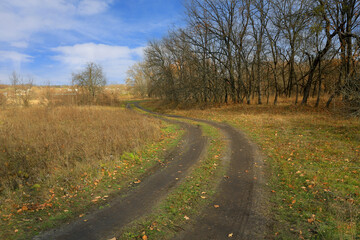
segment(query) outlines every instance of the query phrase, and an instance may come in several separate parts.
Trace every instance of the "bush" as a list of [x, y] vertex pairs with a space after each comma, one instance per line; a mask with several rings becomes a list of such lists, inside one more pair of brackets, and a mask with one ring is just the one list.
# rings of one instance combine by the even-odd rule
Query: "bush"
[[344, 97], [344, 101], [347, 103], [352, 115], [360, 117], [360, 75], [357, 75], [347, 81], [342, 91], [343, 97]]

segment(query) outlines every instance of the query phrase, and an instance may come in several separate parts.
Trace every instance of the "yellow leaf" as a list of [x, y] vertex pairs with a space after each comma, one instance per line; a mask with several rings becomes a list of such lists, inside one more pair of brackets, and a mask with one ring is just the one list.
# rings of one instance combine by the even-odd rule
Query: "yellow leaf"
[[229, 238], [233, 237], [233, 233], [231, 233], [229, 234], [228, 235]]
[[214, 208], [219, 208], [219, 205], [214, 205]]
[[145, 235], [143, 235], [142, 239], [145, 240], [147, 240], [149, 238]]

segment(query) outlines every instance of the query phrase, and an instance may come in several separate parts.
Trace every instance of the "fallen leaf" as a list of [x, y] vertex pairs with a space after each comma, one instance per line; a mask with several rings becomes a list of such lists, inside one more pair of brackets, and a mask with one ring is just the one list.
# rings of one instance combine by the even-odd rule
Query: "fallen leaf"
[[233, 233], [231, 233], [229, 234], [228, 235], [229, 238], [233, 237]]
[[315, 214], [312, 214], [311, 219], [310, 217], [307, 221], [309, 222], [307, 223], [313, 223], [315, 220]]
[[15, 229], [14, 232], [17, 233], [18, 231], [18, 229]]
[[79, 216], [80, 218], [84, 216], [84, 214], [80, 214]]
[[147, 240], [149, 238], [145, 235], [143, 235], [142, 239], [145, 240]]
[[117, 238], [115, 237], [112, 238], [108, 240], [117, 240]]
[[189, 220], [190, 218], [189, 217], [185, 215], [184, 218], [185, 220]]
[[206, 197], [205, 196], [201, 196], [202, 199], [206, 199]]
[[214, 208], [219, 208], [219, 205], [214, 205]]

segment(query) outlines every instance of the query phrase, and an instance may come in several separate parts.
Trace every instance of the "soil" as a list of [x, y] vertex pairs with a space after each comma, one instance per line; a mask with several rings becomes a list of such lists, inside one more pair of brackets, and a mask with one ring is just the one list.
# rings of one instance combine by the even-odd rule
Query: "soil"
[[51, 230], [36, 237], [33, 239], [40, 240], [56, 239], [61, 240], [76, 240], [109, 239], [113, 237], [112, 233], [139, 217], [151, 211], [152, 207], [184, 178], [187, 176], [187, 170], [195, 163], [199, 160], [207, 145], [207, 139], [202, 136], [201, 129], [197, 126], [173, 121], [171, 122], [179, 124], [187, 131], [181, 142], [181, 144], [166, 157], [166, 161], [156, 172], [142, 180], [140, 184], [128, 192], [125, 197], [121, 196], [112, 200], [109, 207], [90, 213], [74, 222], [60, 228]]
[[[213, 202], [205, 207], [204, 211], [200, 213], [194, 224], [187, 226], [177, 234], [176, 239], [265, 239], [266, 235], [269, 217], [267, 211], [268, 202], [267, 189], [265, 183], [264, 163], [256, 146], [250, 142], [244, 134], [227, 124], [188, 118], [180, 116], [156, 114], [156, 115], [182, 119], [187, 119], [205, 123], [220, 129], [228, 139], [229, 145], [228, 164], [227, 173], [219, 184]], [[202, 135], [201, 129], [197, 126], [171, 120], [174, 123], [180, 124], [187, 132], [181, 143], [167, 158], [166, 164], [144, 179], [139, 185], [128, 192], [126, 196], [113, 199], [109, 207], [89, 214], [84, 217], [61, 228], [49, 231], [33, 239], [60, 239], [64, 240], [97, 239], [111, 239], [114, 232], [141, 216], [151, 212], [152, 207], [176, 186], [179, 181], [187, 176], [187, 170], [200, 159], [206, 149], [207, 141]], [[150, 112], [135, 103], [134, 105], [143, 110]]]
[[[244, 133], [227, 124], [173, 115], [162, 115], [164, 116], [181, 119], [186, 119], [205, 123], [220, 129], [225, 135], [230, 143], [229, 166], [226, 174], [219, 185], [214, 201], [206, 207], [196, 220], [194, 225], [186, 227], [184, 231], [178, 233], [175, 239], [212, 239], [216, 240], [225, 239], [266, 239], [270, 223], [268, 208], [269, 190], [266, 185], [265, 169], [266, 169], [263, 159], [257, 146], [248, 139]], [[145, 111], [152, 112], [136, 104], [134, 105]]]

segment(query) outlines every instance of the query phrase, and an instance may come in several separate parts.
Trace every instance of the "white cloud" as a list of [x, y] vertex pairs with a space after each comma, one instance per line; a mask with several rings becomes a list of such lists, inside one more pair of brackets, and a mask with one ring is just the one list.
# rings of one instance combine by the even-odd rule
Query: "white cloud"
[[26, 48], [28, 47], [28, 43], [25, 41], [19, 41], [15, 42], [12, 42], [10, 45], [17, 48]]
[[1, 61], [5, 62], [10, 60], [11, 61], [15, 63], [30, 62], [32, 57], [28, 55], [20, 53], [13, 51], [0, 51], [0, 61]]
[[11, 72], [15, 70], [18, 72], [21, 72], [23, 63], [31, 62], [32, 61], [32, 57], [28, 55], [24, 54], [14, 51], [1, 51], [0, 49], [0, 82], [7, 83], [8, 83], [8, 77]]
[[112, 1], [107, 1], [89, 0], [84, 0], [80, 2], [78, 6], [78, 10], [79, 14], [84, 15], [92, 15], [101, 13], [107, 10], [108, 7], [110, 2]]
[[120, 82], [124, 80], [126, 76], [126, 72], [129, 67], [130, 66], [135, 63], [138, 59], [142, 57], [144, 47], [132, 48], [125, 46], [114, 46], [102, 44], [88, 43], [83, 44], [78, 44], [71, 46], [63, 46], [51, 49], [59, 54], [53, 58], [65, 65], [69, 72], [76, 71], [82, 69], [84, 65], [88, 62], [94, 62], [98, 63], [102, 65], [105, 73], [111, 82]]
[[112, 1], [108, 0], [83, 0], [79, 1], [73, 0], [68, 1], [60, 0], [1, 0], [0, 5], [0, 33], [1, 31], [0, 40], [1, 41], [9, 43], [16, 42], [28, 42], [35, 33], [61, 30], [74, 30], [81, 29], [81, 26], [85, 24], [77, 18], [81, 15], [93, 15], [102, 13], [107, 10]]

